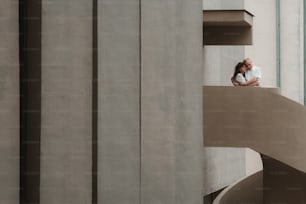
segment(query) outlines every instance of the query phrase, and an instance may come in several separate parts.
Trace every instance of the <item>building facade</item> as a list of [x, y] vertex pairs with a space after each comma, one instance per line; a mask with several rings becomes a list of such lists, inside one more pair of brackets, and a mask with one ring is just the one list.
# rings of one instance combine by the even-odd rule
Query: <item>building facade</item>
[[[262, 87], [280, 87], [282, 94], [300, 103], [304, 103], [304, 1], [274, 0], [234, 0], [230, 2], [226, 0], [166, 0], [161, 1], [139, 0], [50, 0], [17, 1], [3, 0], [0, 9], [1, 40], [0, 45], [0, 110], [1, 128], [0, 201], [7, 204], [28, 203], [55, 204], [85, 204], [89, 203], [110, 204], [203, 204], [203, 199], [245, 176], [250, 175], [262, 167], [259, 154], [249, 149], [239, 148], [208, 148], [203, 146], [203, 85], [231, 86], [230, 79], [235, 63], [249, 56], [263, 71]], [[203, 10], [246, 10], [253, 14], [253, 45], [243, 46], [203, 46]]]

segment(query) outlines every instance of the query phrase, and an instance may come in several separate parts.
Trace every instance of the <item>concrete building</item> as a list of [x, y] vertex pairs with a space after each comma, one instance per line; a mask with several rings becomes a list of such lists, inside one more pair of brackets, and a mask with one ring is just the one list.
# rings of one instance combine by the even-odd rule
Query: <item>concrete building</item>
[[[291, 1], [287, 0], [165, 0], [161, 1], [139, 0], [21, 0], [17, 1], [3, 0], [0, 7], [0, 59], [0, 113], [1, 125], [0, 203], [13, 204], [39, 203], [44, 204], [87, 204], [91, 203], [108, 204], [190, 204], [211, 203], [213, 198], [224, 188], [263, 169], [261, 155], [245, 146], [203, 146], [203, 86], [232, 86], [230, 80], [235, 64], [248, 56], [263, 70], [262, 87], [280, 87], [281, 94], [299, 103], [304, 103], [304, 48], [304, 4], [302, 0]], [[242, 29], [248, 43], [238, 38], [230, 43], [225, 42], [205, 44], [209, 38], [203, 34], [203, 12], [217, 9], [222, 15], [229, 11], [246, 12], [253, 22]], [[225, 29], [238, 29], [231, 24]]]
[[[251, 58], [255, 64], [261, 67], [264, 74], [264, 76], [261, 82], [263, 87], [279, 87], [282, 95], [302, 104], [304, 103], [304, 16], [303, 1], [297, 1], [291, 2], [282, 0], [270, 1], [253, 1], [249, 0], [239, 1], [209, 1], [203, 0], [203, 10], [234, 10], [245, 9], [254, 15], [252, 28], [253, 36], [253, 44], [244, 46], [230, 46], [226, 45], [208, 46], [204, 46], [203, 59], [204, 69], [203, 82], [204, 85], [223, 86], [232, 86], [230, 78], [232, 76], [234, 67], [237, 62], [247, 57]], [[242, 177], [250, 175], [262, 168], [261, 161], [258, 154], [249, 149], [234, 149], [210, 147], [205, 150], [210, 157], [205, 156], [204, 175], [208, 177], [203, 181], [209, 181], [208, 189], [210, 188], [206, 193], [212, 192], [235, 181], [238, 177]], [[235, 170], [239, 166], [240, 171]], [[284, 202], [281, 199], [277, 202]], [[232, 173], [228, 175], [229, 170]]]

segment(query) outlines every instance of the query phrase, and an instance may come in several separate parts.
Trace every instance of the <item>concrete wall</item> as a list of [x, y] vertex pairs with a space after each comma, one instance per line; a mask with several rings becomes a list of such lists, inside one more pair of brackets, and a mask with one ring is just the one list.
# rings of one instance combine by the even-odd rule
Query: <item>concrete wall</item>
[[[231, 84], [230, 78], [233, 74], [234, 68], [236, 64], [244, 59], [245, 55], [245, 46], [205, 46], [204, 48], [203, 63], [204, 67], [203, 80], [203, 85], [221, 85], [230, 86]], [[203, 10], [219, 10], [244, 9], [244, 0], [235, 0], [231, 1], [223, 0], [203, 0]]]
[[[218, 190], [238, 180], [246, 175], [246, 159], [245, 149], [241, 148], [215, 148], [204, 148], [204, 195], [208, 194]], [[236, 64], [244, 59], [245, 55], [245, 51], [244, 46], [205, 46], [203, 54], [203, 85], [232, 86], [230, 79], [233, 74], [234, 68]], [[203, 8], [208, 10], [213, 9], [221, 10], [224, 9], [244, 9], [244, 0], [236, 0], [232, 1], [220, 0], [217, 1], [213, 0], [203, 0]]]
[[[304, 91], [303, 66], [304, 66], [303, 59], [303, 0], [294, 1], [294, 2], [287, 0], [280, 0], [280, 50], [281, 54], [280, 58], [281, 74], [281, 94], [303, 104]], [[262, 85], [266, 87], [275, 87], [277, 82], [276, 71], [276, 5], [275, 1], [269, 1], [261, 0], [255, 1], [249, 0], [245, 0], [246, 9], [250, 11], [255, 15], [254, 20], [254, 46], [246, 46], [246, 56], [247, 56], [253, 59], [254, 63], [262, 68], [263, 74]]]
[[[281, 74], [280, 83], [281, 81], [281, 94], [289, 98], [298, 102], [303, 103], [303, 98], [304, 94], [303, 85], [304, 81], [303, 76], [303, 32], [303, 1], [297, 1], [281, 0], [280, 3], [280, 37], [280, 48], [281, 54], [280, 58]], [[277, 70], [276, 29], [276, 1], [271, 1], [259, 0], [255, 1], [251, 0], [245, 0], [245, 8], [255, 15], [253, 22], [253, 37], [254, 45], [245, 47], [245, 55], [251, 58], [256, 65], [261, 67], [263, 73], [262, 86], [267, 87], [276, 87], [277, 83]], [[254, 163], [247, 159], [247, 172], [253, 172], [250, 168]], [[247, 150], [246, 153], [246, 157], [250, 157], [253, 153]]]
[[233, 74], [235, 66], [238, 62], [244, 60], [244, 46], [205, 46], [204, 49], [203, 58], [204, 70], [203, 85], [211, 85], [228, 86], [232, 86], [231, 80], [230, 80]]
[[281, 26], [281, 91], [282, 95], [290, 98], [298, 102], [303, 103], [304, 99], [304, 65], [303, 42], [303, 1], [301, 0], [294, 1], [286, 0], [281, 0], [280, 4], [281, 20], [280, 18]]
[[234, 0], [230, 1], [226, 0], [203, 0], [203, 4], [202, 5], [203, 9], [210, 9], [214, 10], [227, 9], [231, 10], [244, 9], [244, 1], [246, 0]]
[[0, 114], [1, 134], [0, 147], [1, 151], [0, 158], [1, 162], [0, 169], [0, 193], [1, 203], [11, 204], [15, 204], [19, 203], [19, 61], [18, 40], [19, 36], [18, 29], [18, 5], [16, 2], [9, 0], [5, 0], [1, 2], [0, 13], [0, 25], [1, 29], [0, 36], [1, 39], [0, 44]]
[[264, 87], [276, 87], [277, 83], [276, 72], [276, 13], [275, 0], [271, 1], [259, 0], [255, 1], [249, 0], [245, 0], [245, 6], [246, 10], [250, 11], [254, 16], [253, 21], [253, 46], [245, 46], [245, 56], [251, 58], [255, 65], [261, 67], [263, 76], [260, 84]]
[[206, 195], [214, 192], [225, 187], [242, 178], [245, 174], [245, 169], [244, 148], [225, 148], [205, 147], [204, 150], [204, 194]]
[[91, 203], [91, 168], [92, 164], [91, 155], [91, 119], [92, 115], [91, 111], [92, 75], [92, 2], [85, 0], [64, 1], [58, 0], [51, 1], [43, 0], [42, 4], [42, 104], [41, 139], [41, 174], [40, 203], [45, 204], [65, 203], [68, 204], [87, 204]]
[[202, 203], [202, 124], [202, 96], [201, 92], [202, 86], [202, 18], [201, 0], [186, 1], [182, 0], [163, 0], [159, 1], [143, 0], [142, 5], [141, 31], [142, 39], [142, 75], [141, 82], [142, 102], [141, 107], [142, 113], [141, 144], [142, 158], [141, 163], [142, 203], [149, 204], [163, 203], [168, 204], [191, 204]]
[[99, 141], [98, 162], [99, 179], [98, 184], [99, 194], [98, 203], [120, 203], [171, 204], [202, 203], [202, 114], [202, 21], [201, 0], [188, 1], [180, 0], [154, 1], [142, 0], [140, 6], [138, 0], [122, 0], [118, 1], [102, 0], [99, 4], [99, 106], [98, 136]]
[[107, 203], [117, 203], [136, 204], [140, 203], [140, 100], [140, 32], [139, 27], [140, 19], [139, 0], [103, 0], [98, 2], [98, 74], [98, 106], [99, 110], [98, 123], [98, 203], [102, 204]]
[[[281, 54], [280, 58], [281, 74], [280, 83], [281, 81], [281, 94], [295, 101], [302, 103], [304, 94], [303, 85], [304, 81], [303, 76], [303, 32], [303, 1], [297, 1], [281, 0], [280, 3], [280, 37], [280, 48]], [[254, 45], [245, 47], [245, 55], [251, 58], [255, 64], [261, 67], [263, 73], [262, 86], [267, 87], [276, 87], [277, 83], [277, 75], [276, 71], [277, 67], [276, 32], [276, 1], [271, 1], [259, 0], [255, 1], [251, 0], [245, 0], [245, 8], [255, 15], [253, 22], [253, 35]], [[246, 164], [247, 172], [252, 172], [254, 162], [248, 159]], [[254, 158], [255, 154], [251, 151], [247, 149], [246, 153], [246, 157]]]
[[[231, 85], [229, 78], [233, 74], [234, 65], [245, 57], [250, 57], [256, 65], [261, 67], [263, 73], [262, 86], [267, 87], [275, 87], [277, 82], [276, 67], [276, 5], [275, 1], [271, 1], [259, 0], [255, 1], [251, 0], [237, 1], [215, 1], [203, 0], [203, 9], [246, 9], [255, 15], [253, 21], [253, 45], [243, 47], [215, 46], [206, 46], [204, 49], [204, 77], [203, 85]], [[293, 2], [286, 0], [281, 1], [281, 25], [281, 45], [281, 86], [282, 94], [290, 98], [299, 102], [303, 102], [303, 35], [302, 31], [303, 27], [303, 6], [301, 0]], [[224, 176], [224, 180], [220, 180], [221, 174], [218, 178], [218, 172], [210, 173], [214, 169], [225, 169], [217, 166], [213, 162], [222, 159], [218, 157], [226, 157], [221, 152], [226, 150], [216, 150], [205, 150], [206, 156], [204, 175], [210, 175], [208, 179], [215, 178], [214, 181], [209, 182], [209, 189], [213, 186], [220, 186], [225, 181], [230, 182], [230, 178]], [[242, 151], [240, 159], [234, 161], [240, 161], [241, 169], [244, 164], [246, 168], [242, 171], [236, 171], [237, 175], [242, 175], [243, 173], [250, 174], [258, 169], [262, 168], [259, 156], [251, 150], [246, 150], [244, 159]], [[208, 156], [212, 154], [217, 155], [213, 159]], [[216, 152], [207, 153], [210, 151], [220, 151], [220, 155]], [[234, 155], [234, 153], [230, 153], [227, 155]], [[206, 191], [211, 193], [212, 190]]]

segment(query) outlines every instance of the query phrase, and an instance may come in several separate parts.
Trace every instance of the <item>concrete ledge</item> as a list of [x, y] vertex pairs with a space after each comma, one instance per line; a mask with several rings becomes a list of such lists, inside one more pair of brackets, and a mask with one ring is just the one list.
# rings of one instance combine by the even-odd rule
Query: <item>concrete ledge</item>
[[254, 15], [249, 12], [245, 10], [204, 10], [203, 13], [203, 18], [204, 26], [247, 26], [251, 27], [253, 24], [253, 17]]
[[252, 45], [253, 41], [252, 40], [252, 33], [253, 15], [245, 10], [203, 10], [203, 23], [204, 29], [203, 41], [204, 45]]

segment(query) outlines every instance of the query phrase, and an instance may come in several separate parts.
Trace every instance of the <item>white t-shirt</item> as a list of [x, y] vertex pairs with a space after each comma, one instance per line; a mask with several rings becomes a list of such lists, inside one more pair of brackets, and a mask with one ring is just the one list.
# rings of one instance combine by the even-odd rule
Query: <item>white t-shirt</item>
[[237, 82], [242, 83], [246, 83], [246, 80], [244, 76], [242, 75], [244, 74], [239, 73], [235, 76], [237, 77], [235, 78]]
[[251, 70], [247, 70], [245, 74], [245, 77], [247, 81], [248, 81], [254, 77], [258, 77], [256, 78], [261, 79], [262, 77], [262, 75], [260, 67], [254, 66], [253, 66]]

